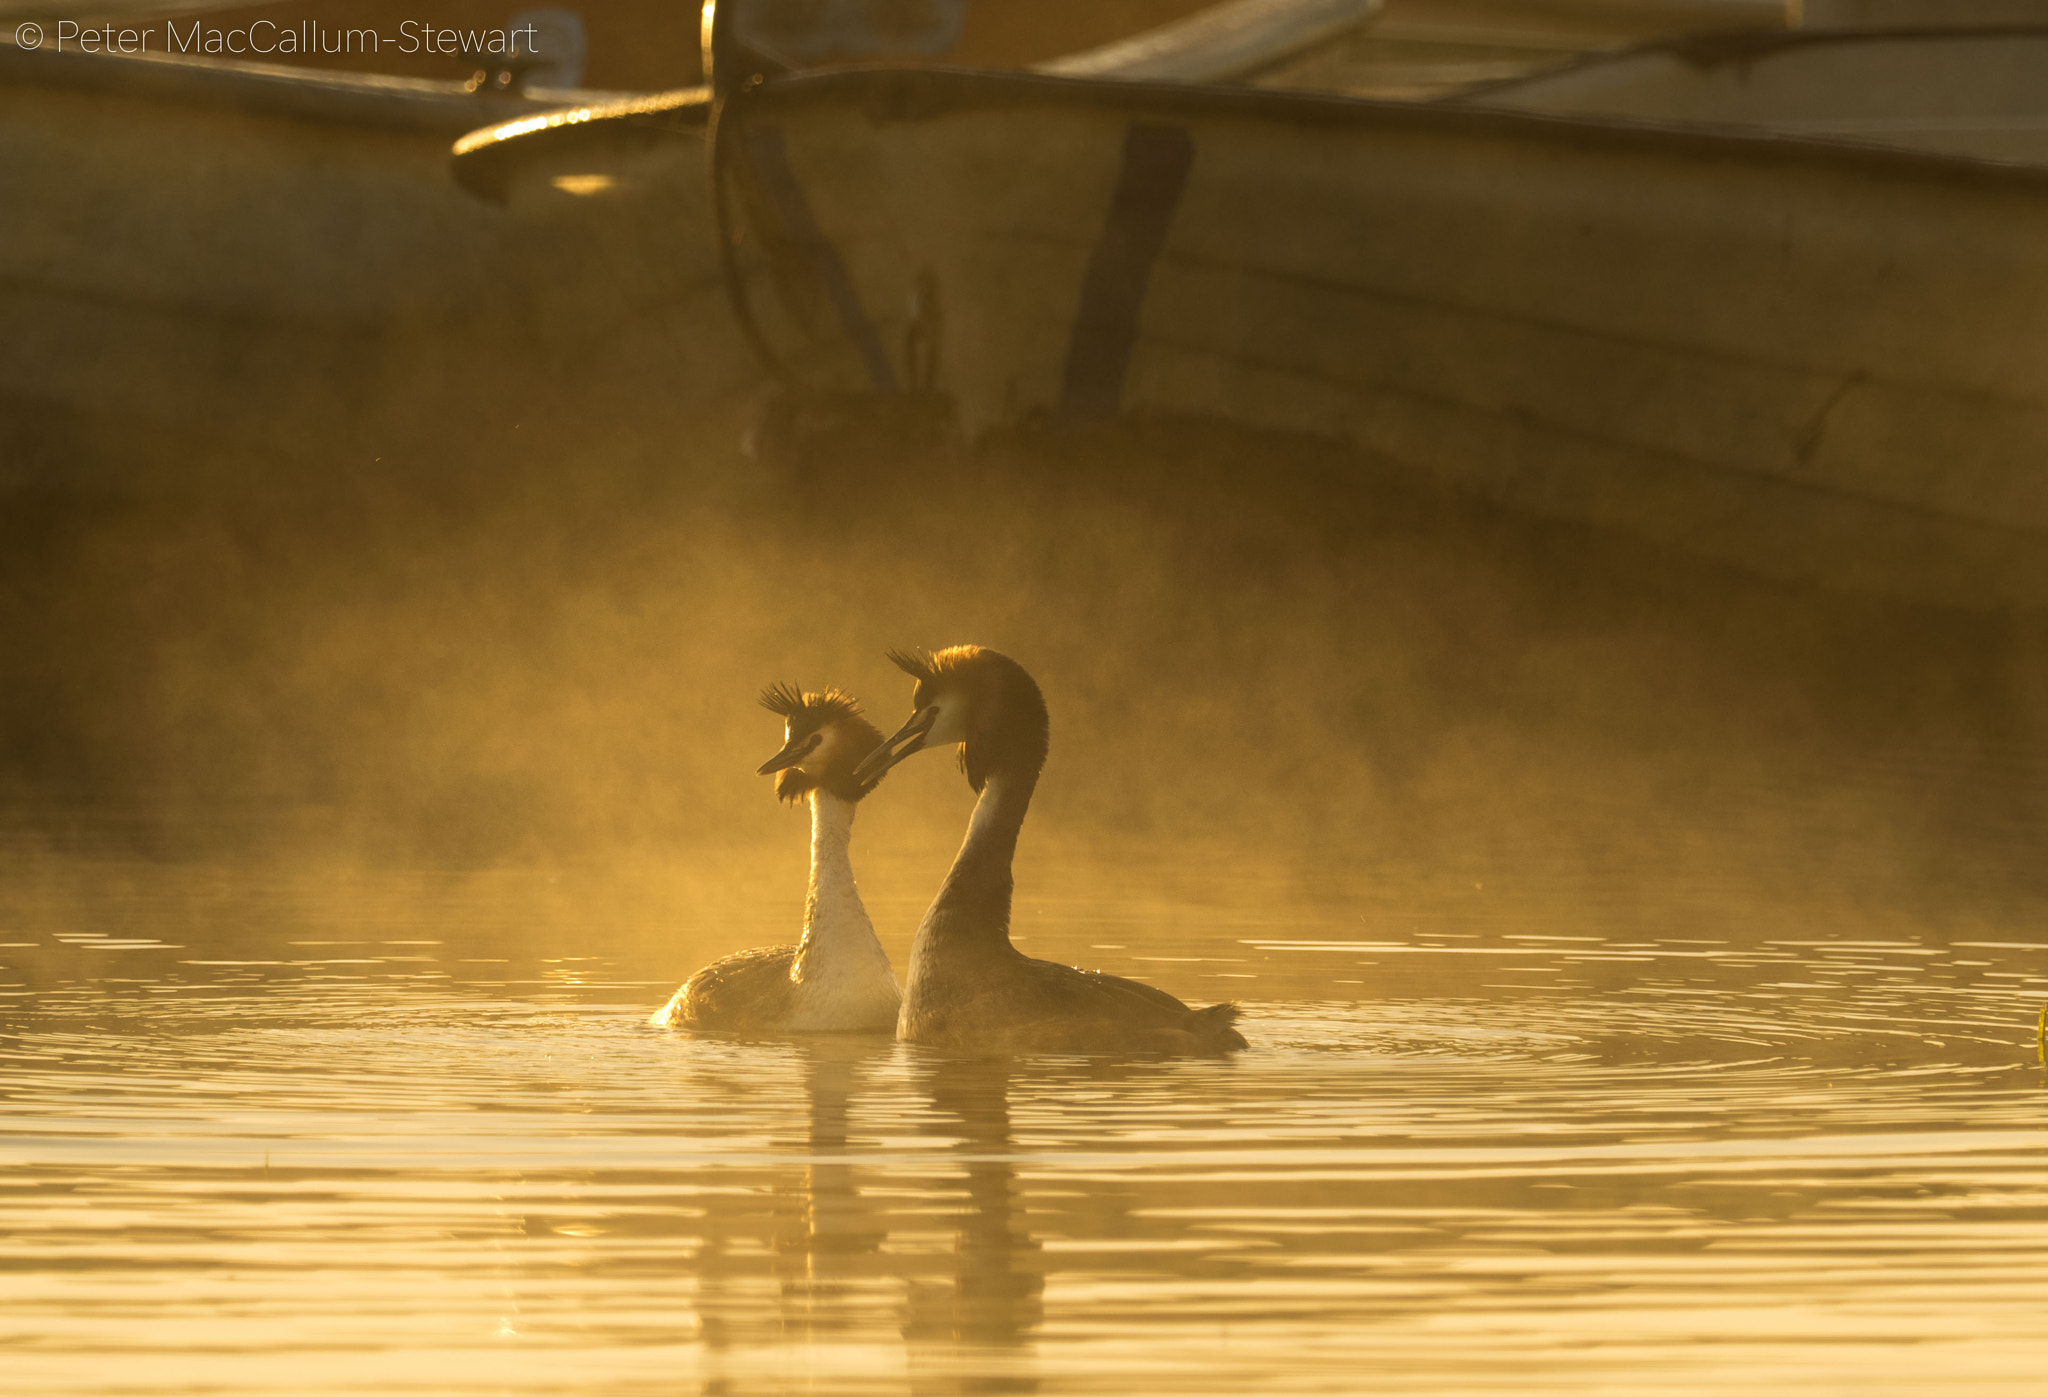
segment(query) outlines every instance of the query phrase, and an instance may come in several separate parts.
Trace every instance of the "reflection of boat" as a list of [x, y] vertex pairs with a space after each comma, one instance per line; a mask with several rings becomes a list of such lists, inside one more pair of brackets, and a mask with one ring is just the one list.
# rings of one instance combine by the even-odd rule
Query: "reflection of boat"
[[732, 98], [720, 131], [721, 157], [746, 220], [745, 301], [757, 336], [796, 381], [825, 389], [949, 394], [970, 433], [1035, 417], [1185, 416], [1337, 439], [1522, 510], [1603, 526], [1756, 570], [1963, 604], [2048, 604], [2048, 182], [2034, 171], [1775, 136], [1256, 91], [1065, 81], [1036, 76], [875, 69], [772, 78]]

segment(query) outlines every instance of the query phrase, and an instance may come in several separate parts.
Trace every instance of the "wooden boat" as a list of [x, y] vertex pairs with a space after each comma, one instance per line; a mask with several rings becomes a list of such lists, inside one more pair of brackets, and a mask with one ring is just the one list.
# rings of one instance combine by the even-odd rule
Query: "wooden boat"
[[1203, 418], [1340, 440], [1521, 510], [1598, 525], [1758, 571], [1948, 604], [2040, 607], [2048, 596], [2048, 172], [1782, 136], [1271, 92], [916, 70], [870, 70], [776, 76], [731, 96], [718, 128], [719, 158], [746, 231], [733, 262], [753, 332], [789, 380], [826, 391], [945, 395], [969, 434], [1030, 419]]
[[[540, 438], [613, 459], [672, 458], [680, 443], [735, 440], [765, 377], [731, 319], [702, 169], [707, 93], [686, 87], [650, 94], [467, 86], [456, 63], [445, 78], [286, 65], [174, 56], [28, 51], [0, 39], [0, 177], [14, 215], [0, 229], [1, 487], [111, 488], [348, 468], [402, 457], [436, 472], [495, 469], [499, 450], [541, 451]], [[1195, 0], [976, 6], [954, 49], [971, 60], [1031, 62], [1110, 42], [1199, 8]], [[178, 9], [179, 24], [397, 23], [417, 8], [373, 0], [299, 0], [255, 7]], [[606, 19], [591, 12], [587, 79], [626, 86], [663, 77], [606, 65]], [[480, 203], [449, 178], [449, 143], [480, 125], [495, 132], [458, 170], [497, 204]], [[1358, 16], [1377, 0], [1286, 0], [1305, 14]], [[435, 12], [436, 22], [500, 21], [465, 0]]]

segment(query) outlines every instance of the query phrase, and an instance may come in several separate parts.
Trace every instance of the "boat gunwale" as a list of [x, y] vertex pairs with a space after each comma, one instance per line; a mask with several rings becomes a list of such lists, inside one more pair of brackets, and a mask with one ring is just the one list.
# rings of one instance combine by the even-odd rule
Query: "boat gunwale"
[[1122, 81], [979, 69], [862, 65], [770, 77], [724, 99], [742, 120], [773, 110], [834, 105], [858, 106], [876, 123], [929, 121], [967, 112], [1029, 107], [1108, 108], [1134, 116], [1252, 120], [1339, 131], [1389, 129], [1451, 135], [1505, 136], [1624, 151], [1682, 155], [1704, 160], [1736, 159], [1825, 168], [1909, 182], [2048, 191], [2048, 167], [1840, 138], [1765, 130], [1751, 126], [1537, 112], [1439, 101], [1418, 102], [1301, 91], [1155, 81]]
[[698, 85], [624, 99], [552, 108], [473, 129], [456, 140], [451, 149], [452, 177], [469, 193], [488, 202], [504, 203], [523, 163], [530, 159], [599, 155], [613, 157], [634, 150], [652, 148], [680, 135], [700, 142], [709, 122], [713, 100], [710, 87]]

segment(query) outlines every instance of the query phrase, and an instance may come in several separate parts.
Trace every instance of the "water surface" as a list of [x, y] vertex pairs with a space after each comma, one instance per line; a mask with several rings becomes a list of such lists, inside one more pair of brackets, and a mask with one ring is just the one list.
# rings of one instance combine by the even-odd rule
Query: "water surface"
[[[722, 1042], [652, 1030], [643, 1019], [698, 957], [774, 934], [714, 917], [657, 940], [567, 933], [543, 914], [555, 873], [267, 881], [246, 869], [81, 861], [57, 868], [74, 897], [9, 895], [0, 937], [0, 1373], [10, 1391], [47, 1393], [546, 1392], [2034, 1392], [2048, 1358], [2048, 1143], [2033, 1018], [2048, 988], [2037, 927], [1888, 914], [1729, 925], [1624, 907], [1549, 916], [1484, 900], [1432, 917], [1365, 899], [1255, 889], [1159, 906], [1078, 877], [1019, 908], [1033, 950], [1155, 980], [1192, 999], [1241, 999], [1253, 1050], [1227, 1062], [956, 1061], [884, 1042]], [[903, 922], [884, 887], [877, 920]]]

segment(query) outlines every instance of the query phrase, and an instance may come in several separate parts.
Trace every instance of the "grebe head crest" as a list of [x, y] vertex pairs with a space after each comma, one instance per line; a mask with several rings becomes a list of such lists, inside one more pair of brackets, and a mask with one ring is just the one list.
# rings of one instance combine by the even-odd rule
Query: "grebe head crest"
[[890, 651], [889, 659], [915, 680], [911, 720], [872, 752], [856, 771], [856, 779], [875, 779], [902, 760], [919, 750], [957, 744], [962, 768], [977, 793], [993, 774], [1037, 776], [1047, 756], [1050, 723], [1040, 689], [1023, 667], [1001, 652], [966, 644], [937, 651]]
[[855, 778], [855, 769], [881, 739], [881, 733], [862, 716], [856, 700], [836, 689], [807, 693], [785, 683], [776, 683], [761, 691], [760, 705], [787, 720], [785, 746], [759, 768], [757, 774], [777, 774], [776, 795], [784, 801], [797, 801], [810, 791], [818, 788], [847, 801], [858, 802], [875, 787], [880, 772], [864, 780]]

